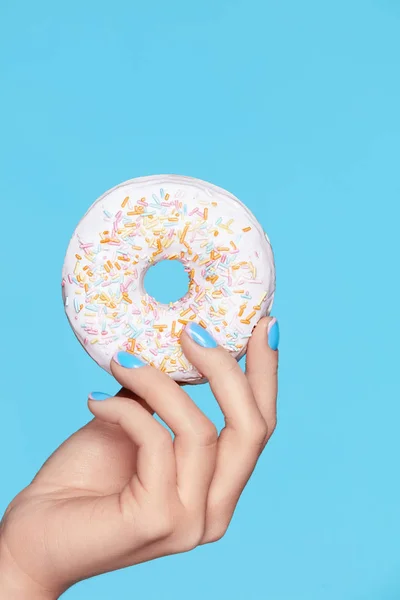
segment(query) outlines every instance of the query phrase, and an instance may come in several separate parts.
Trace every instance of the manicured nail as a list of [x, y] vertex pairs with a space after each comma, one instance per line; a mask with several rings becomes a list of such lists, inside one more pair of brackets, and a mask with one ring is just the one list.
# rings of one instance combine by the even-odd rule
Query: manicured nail
[[272, 350], [277, 350], [279, 343], [279, 325], [276, 318], [274, 318], [269, 322], [268, 329], [268, 343], [269, 345]]
[[98, 392], [94, 391], [96, 392], [91, 392], [89, 395], [89, 399], [92, 400], [98, 400], [96, 401], [105, 400], [111, 397], [111, 395], [106, 393], [100, 392]]
[[196, 323], [192, 322], [186, 326], [185, 330], [191, 338], [194, 341], [201, 346], [207, 348], [214, 348], [218, 346], [218, 345], [214, 339], [207, 330], [202, 327]]
[[113, 360], [118, 364], [123, 367], [130, 369], [137, 368], [144, 366], [147, 364], [135, 355], [124, 351], [119, 351], [113, 356]]

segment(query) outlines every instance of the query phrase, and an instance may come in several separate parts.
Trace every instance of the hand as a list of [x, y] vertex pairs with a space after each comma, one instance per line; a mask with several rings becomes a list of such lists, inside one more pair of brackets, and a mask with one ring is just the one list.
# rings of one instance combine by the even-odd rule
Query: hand
[[[278, 352], [269, 347], [267, 330], [271, 319], [267, 316], [258, 323], [249, 342], [245, 375], [234, 358], [221, 347], [202, 347], [184, 332], [181, 337], [183, 351], [189, 361], [208, 378], [212, 390], [224, 414], [225, 426], [219, 436], [216, 428], [179, 385], [162, 372], [147, 365], [139, 368], [124, 368], [112, 360], [112, 373], [123, 387], [117, 396], [98, 401], [89, 399], [88, 405], [95, 418], [67, 439], [49, 458], [33, 480], [9, 505], [1, 523], [0, 538], [0, 599], [53, 600], [78, 581], [165, 555], [187, 551], [199, 545], [219, 540], [227, 529], [239, 498], [276, 424], [276, 405]], [[175, 437], [151, 415], [157, 413], [173, 432]]]

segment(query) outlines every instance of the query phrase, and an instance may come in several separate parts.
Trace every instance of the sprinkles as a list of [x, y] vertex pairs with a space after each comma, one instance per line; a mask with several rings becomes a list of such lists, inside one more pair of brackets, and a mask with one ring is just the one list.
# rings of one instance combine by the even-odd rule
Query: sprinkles
[[[94, 217], [90, 214], [97, 226], [98, 233], [87, 235], [87, 224], [81, 236], [79, 226], [71, 242], [63, 272], [65, 308], [82, 343], [98, 358], [101, 347], [108, 367], [111, 353], [119, 349], [139, 354], [143, 360], [169, 374], [190, 372], [192, 379], [200, 378], [197, 372], [187, 361], [180, 346], [180, 337], [187, 323], [195, 322], [212, 334], [220, 345], [239, 356], [246, 347], [252, 329], [262, 315], [266, 314], [274, 292], [274, 271], [269, 244], [255, 227], [242, 225], [249, 217], [238, 210], [229, 196], [229, 206], [224, 201], [222, 191], [190, 183], [185, 177], [178, 188], [176, 177], [164, 177], [162, 186], [132, 185], [123, 185], [112, 191], [112, 203], [105, 196]], [[143, 280], [146, 269], [160, 260], [179, 260], [184, 265], [189, 281], [188, 292], [180, 301], [166, 305], [160, 304], [143, 290]], [[147, 180], [161, 181], [156, 177]], [[188, 378], [182, 375], [176, 379]]]

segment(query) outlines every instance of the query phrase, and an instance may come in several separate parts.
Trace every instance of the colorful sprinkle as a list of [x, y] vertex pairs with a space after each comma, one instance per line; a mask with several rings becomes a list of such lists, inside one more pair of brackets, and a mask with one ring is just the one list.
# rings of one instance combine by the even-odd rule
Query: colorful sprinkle
[[[191, 368], [182, 355], [179, 338], [185, 326], [193, 321], [218, 334], [218, 342], [237, 353], [249, 338], [249, 329], [239, 324], [249, 326], [256, 315], [262, 313], [268, 292], [259, 290], [262, 270], [262, 253], [247, 248], [241, 233], [252, 231], [250, 226], [242, 228], [240, 219], [221, 217], [213, 208], [218, 208], [218, 202], [211, 201], [212, 193], [208, 189], [195, 200], [187, 196], [184, 189], [166, 191], [163, 187], [148, 197], [120, 196], [115, 214], [101, 207], [102, 226], [96, 239], [80, 241], [73, 272], [64, 274], [63, 285], [67, 287], [64, 306], [69, 307], [68, 296], [74, 298], [73, 307], [85, 344], [107, 345], [120, 341], [119, 348], [132, 353], [140, 353], [146, 361], [167, 373]], [[188, 294], [181, 301], [164, 306], [158, 304], [146, 294], [139, 298], [141, 276], [147, 267], [162, 259], [181, 260], [190, 278]]]

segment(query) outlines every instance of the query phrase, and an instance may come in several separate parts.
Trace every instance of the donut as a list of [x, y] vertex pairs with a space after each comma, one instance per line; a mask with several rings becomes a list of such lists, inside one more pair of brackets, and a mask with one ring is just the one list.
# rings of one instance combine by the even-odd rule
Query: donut
[[[136, 354], [145, 362], [161, 370], [178, 382], [196, 384], [207, 380], [188, 361], [182, 351], [179, 337], [187, 324], [193, 322], [208, 330], [215, 340], [238, 360], [244, 355], [253, 329], [261, 317], [270, 314], [275, 290], [275, 263], [269, 238], [250, 210], [228, 191], [202, 180], [179, 175], [155, 175], [136, 178], [122, 183], [106, 192], [92, 204], [75, 229], [67, 249], [62, 271], [62, 294], [66, 315], [77, 338], [90, 356], [109, 373], [112, 356], [121, 349]], [[182, 263], [188, 275], [188, 292], [175, 303], [162, 304], [147, 293], [144, 287], [144, 277], [148, 269], [161, 260], [176, 260]]]

